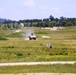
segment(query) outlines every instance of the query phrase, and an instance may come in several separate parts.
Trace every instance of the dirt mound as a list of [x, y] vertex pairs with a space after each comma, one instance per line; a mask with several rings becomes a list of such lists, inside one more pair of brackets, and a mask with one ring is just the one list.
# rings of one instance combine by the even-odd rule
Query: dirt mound
[[17, 30], [14, 32], [20, 32], [22, 30]]
[[42, 36], [42, 38], [50, 38], [50, 36]]

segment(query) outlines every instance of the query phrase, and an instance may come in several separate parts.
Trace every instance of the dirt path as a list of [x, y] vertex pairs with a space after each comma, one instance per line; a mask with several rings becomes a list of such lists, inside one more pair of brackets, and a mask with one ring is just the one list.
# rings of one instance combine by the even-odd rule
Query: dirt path
[[0, 66], [10, 66], [23, 65], [42, 65], [55, 64], [72, 64], [76, 63], [76, 61], [60, 61], [56, 62], [22, 62], [10, 63], [0, 63]]
[[1, 75], [76, 75], [76, 74], [70, 73], [26, 73], [22, 74], [0, 74]]
[[[23, 65], [33, 65], [44, 64], [42, 65], [51, 64], [72, 64], [76, 63], [76, 61], [60, 61], [56, 62], [24, 62], [12, 63], [0, 63], [0, 66], [10, 66]], [[75, 73], [21, 73], [19, 74], [0, 74], [1, 75], [76, 75]]]

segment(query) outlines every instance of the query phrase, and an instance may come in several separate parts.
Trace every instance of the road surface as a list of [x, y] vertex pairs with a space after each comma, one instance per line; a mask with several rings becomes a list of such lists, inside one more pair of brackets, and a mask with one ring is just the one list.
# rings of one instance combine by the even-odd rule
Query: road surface
[[[10, 63], [0, 63], [0, 66], [11, 66], [24, 65], [37, 65], [42, 64], [42, 65], [55, 64], [72, 64], [76, 63], [76, 61], [60, 61], [56, 62], [22, 62]], [[1, 75], [76, 75], [75, 73], [21, 73], [19, 74], [0, 74]]]
[[76, 61], [57, 61], [59, 62], [55, 61], [57, 62], [21, 62], [9, 63], [0, 63], [0, 66], [11, 66], [24, 65], [42, 65], [55, 64], [72, 64], [76, 63]]
[[1, 75], [76, 75], [76, 74], [70, 73], [23, 73], [19, 74], [0, 74]]

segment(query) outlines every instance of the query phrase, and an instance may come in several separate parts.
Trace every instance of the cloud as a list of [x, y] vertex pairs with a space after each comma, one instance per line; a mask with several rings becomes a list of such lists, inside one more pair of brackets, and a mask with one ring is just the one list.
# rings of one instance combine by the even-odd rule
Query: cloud
[[31, 7], [35, 6], [35, 0], [25, 0], [23, 4], [24, 6]]

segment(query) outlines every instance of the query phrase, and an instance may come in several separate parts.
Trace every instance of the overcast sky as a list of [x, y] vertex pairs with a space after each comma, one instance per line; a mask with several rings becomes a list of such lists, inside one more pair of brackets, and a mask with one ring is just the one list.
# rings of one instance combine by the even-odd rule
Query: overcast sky
[[0, 16], [1, 18], [5, 18], [13, 20], [18, 20], [22, 19], [20, 20], [27, 19], [40, 19], [47, 18], [51, 15], [58, 18], [62, 16], [67, 17], [76, 17], [76, 0], [0, 0]]

